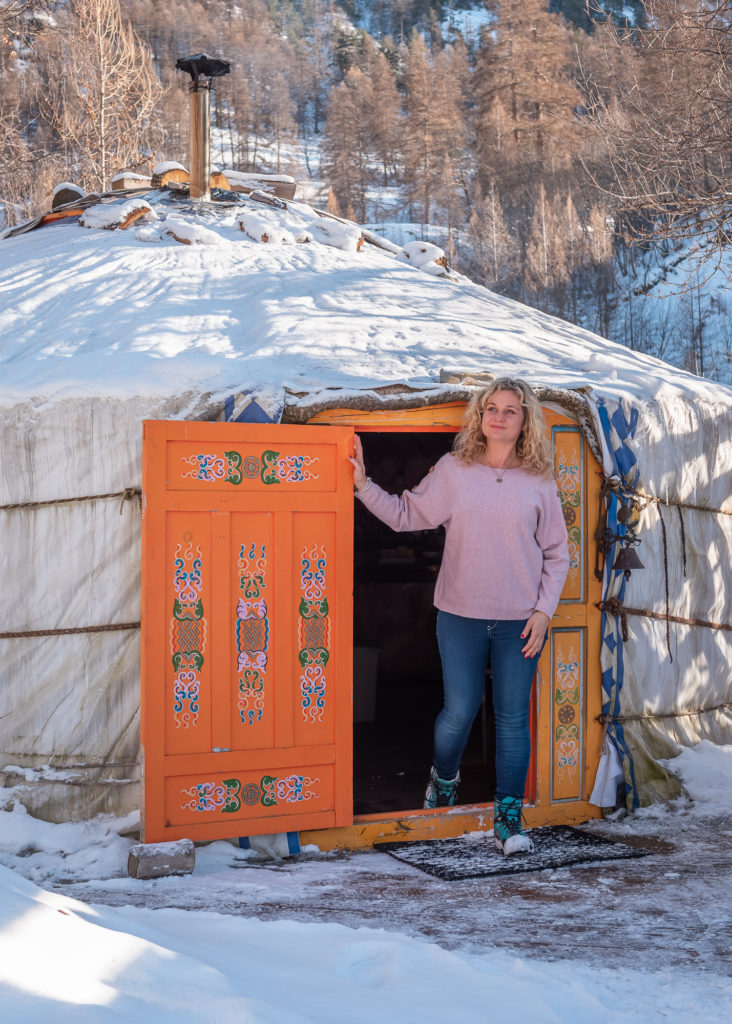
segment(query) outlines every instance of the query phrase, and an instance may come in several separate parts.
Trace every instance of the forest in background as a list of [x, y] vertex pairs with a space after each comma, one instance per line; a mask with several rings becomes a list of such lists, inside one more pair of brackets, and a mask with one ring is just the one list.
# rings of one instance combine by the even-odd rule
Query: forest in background
[[[331, 211], [377, 227], [399, 222], [446, 249], [450, 265], [488, 287], [708, 377], [732, 380], [732, 333], [728, 321], [732, 59], [732, 3], [620, 0], [454, 0], [339, 0], [0, 0], [0, 222], [13, 223], [48, 205], [53, 187], [65, 179], [90, 189], [108, 188], [113, 174], [123, 169], [147, 172], [161, 158], [187, 163], [187, 78], [174, 70], [177, 58], [203, 50], [231, 61], [231, 74], [214, 82], [211, 116], [217, 142], [235, 169], [286, 173], [327, 183]], [[667, 280], [675, 297], [657, 299]]]

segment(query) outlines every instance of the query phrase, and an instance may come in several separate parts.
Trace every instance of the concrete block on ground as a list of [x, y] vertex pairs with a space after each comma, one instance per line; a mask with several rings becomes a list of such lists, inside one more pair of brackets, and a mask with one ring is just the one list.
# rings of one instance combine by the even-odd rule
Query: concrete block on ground
[[147, 879], [173, 875], [182, 875], [192, 873], [195, 866], [195, 849], [193, 841], [188, 838], [174, 841], [149, 844], [138, 844], [131, 848], [128, 858], [128, 873], [131, 878]]

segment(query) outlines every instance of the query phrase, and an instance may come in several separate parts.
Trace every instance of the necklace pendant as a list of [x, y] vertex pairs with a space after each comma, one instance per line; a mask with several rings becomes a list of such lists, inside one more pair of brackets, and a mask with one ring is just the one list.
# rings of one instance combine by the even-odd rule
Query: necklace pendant
[[498, 476], [497, 475], [496, 480], [498, 483], [502, 483], [503, 481], [503, 480], [502, 476]]

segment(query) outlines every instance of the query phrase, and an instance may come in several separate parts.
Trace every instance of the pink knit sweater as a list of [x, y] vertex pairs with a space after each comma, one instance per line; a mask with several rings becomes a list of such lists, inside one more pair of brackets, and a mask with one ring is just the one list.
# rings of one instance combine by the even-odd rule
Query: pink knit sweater
[[537, 609], [553, 617], [569, 567], [567, 533], [555, 481], [518, 468], [504, 471], [502, 483], [498, 483], [495, 470], [477, 463], [468, 466], [449, 453], [441, 458], [415, 489], [393, 496], [374, 483], [357, 495], [366, 507], [395, 531], [417, 531], [444, 525], [446, 530], [445, 550], [435, 589], [434, 603], [438, 609], [466, 617], [497, 620], [526, 619]]

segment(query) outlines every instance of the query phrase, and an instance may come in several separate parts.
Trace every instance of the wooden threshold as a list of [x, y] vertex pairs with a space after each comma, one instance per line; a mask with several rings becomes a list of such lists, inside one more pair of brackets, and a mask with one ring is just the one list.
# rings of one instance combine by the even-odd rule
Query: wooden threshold
[[[455, 838], [470, 832], [491, 830], [493, 825], [493, 803], [429, 810], [417, 810], [385, 815], [373, 814], [356, 816], [352, 826], [300, 831], [301, 845], [314, 844], [322, 851], [337, 850], [361, 850], [370, 848], [379, 843], [435, 839]], [[572, 825], [601, 817], [600, 809], [584, 801], [544, 806], [525, 805], [524, 815], [528, 828], [546, 825]]]

